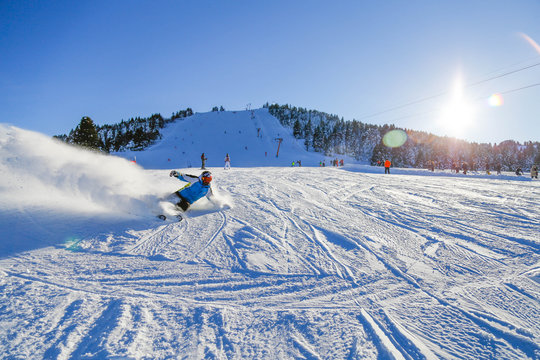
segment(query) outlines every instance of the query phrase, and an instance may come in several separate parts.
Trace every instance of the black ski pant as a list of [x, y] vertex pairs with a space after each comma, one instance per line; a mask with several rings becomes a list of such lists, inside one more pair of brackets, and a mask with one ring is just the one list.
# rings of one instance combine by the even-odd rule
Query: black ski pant
[[189, 208], [191, 204], [178, 192], [175, 192], [175, 194], [179, 197], [180, 201], [176, 203], [177, 206], [181, 208], [184, 212]]

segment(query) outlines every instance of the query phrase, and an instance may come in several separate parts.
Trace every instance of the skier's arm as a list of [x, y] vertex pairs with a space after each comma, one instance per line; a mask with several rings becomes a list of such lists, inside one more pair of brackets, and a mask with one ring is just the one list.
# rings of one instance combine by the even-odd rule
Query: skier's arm
[[178, 179], [191, 183], [195, 183], [195, 182], [199, 181], [199, 177], [194, 175], [186, 174], [179, 173]]
[[170, 174], [171, 177], [175, 177], [179, 179], [180, 180], [185, 181], [191, 183], [197, 182], [199, 180], [198, 176], [187, 174], [183, 174], [174, 170], [173, 169]]

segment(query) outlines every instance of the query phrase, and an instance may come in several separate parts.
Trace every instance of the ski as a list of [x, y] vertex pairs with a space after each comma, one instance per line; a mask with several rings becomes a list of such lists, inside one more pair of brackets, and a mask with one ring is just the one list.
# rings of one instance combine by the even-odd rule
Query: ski
[[[174, 216], [178, 221], [179, 222], [183, 221], [184, 219], [182, 215], [179, 214]], [[167, 220], [167, 216], [162, 214], [161, 214], [157, 216], [157, 217], [162, 220], [165, 221]], [[170, 216], [170, 218], [173, 218], [173, 216]]]

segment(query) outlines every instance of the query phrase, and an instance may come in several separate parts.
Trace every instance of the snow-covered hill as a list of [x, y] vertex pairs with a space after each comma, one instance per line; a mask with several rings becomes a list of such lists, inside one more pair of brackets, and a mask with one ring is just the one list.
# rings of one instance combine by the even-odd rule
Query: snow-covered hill
[[[138, 166], [127, 160], [78, 150], [39, 134], [0, 125], [0, 352], [4, 358], [87, 359], [162, 359], [177, 358], [254, 359], [535, 359], [540, 357], [540, 205], [540, 182], [517, 176], [457, 175], [393, 168], [393, 175], [384, 175], [380, 168], [351, 164], [341, 168], [310, 166], [290, 168], [290, 161], [300, 159], [307, 165], [319, 164], [320, 155], [308, 153], [264, 113], [255, 113], [258, 125], [248, 113], [207, 113], [202, 124], [193, 118], [172, 124], [161, 142], [144, 152], [136, 153]], [[203, 150], [207, 155], [219, 201], [224, 208], [202, 201], [194, 206], [185, 222], [163, 222], [155, 218], [157, 199], [183, 184], [167, 175], [170, 168], [197, 173], [194, 168]], [[233, 170], [222, 170], [224, 153], [231, 153]], [[278, 159], [272, 151], [277, 150], [277, 134], [284, 139]], [[260, 126], [264, 138], [255, 136]], [[219, 137], [226, 131], [235, 137]]]
[[269, 114], [267, 109], [258, 109], [251, 111], [234, 111], [199, 113], [184, 119], [180, 119], [163, 129], [163, 138], [144, 152], [133, 151], [118, 153], [118, 155], [129, 159], [133, 159], [146, 168], [185, 168], [201, 166], [201, 154], [205, 153], [207, 159], [207, 165], [213, 167], [223, 167], [226, 154], [230, 155], [231, 165], [235, 167], [272, 166], [291, 166], [293, 161], [301, 160], [304, 166], [311, 166], [318, 165], [321, 160], [326, 159], [323, 155], [306, 151], [301, 140], [295, 139], [292, 135], [292, 130], [284, 128], [275, 117]]

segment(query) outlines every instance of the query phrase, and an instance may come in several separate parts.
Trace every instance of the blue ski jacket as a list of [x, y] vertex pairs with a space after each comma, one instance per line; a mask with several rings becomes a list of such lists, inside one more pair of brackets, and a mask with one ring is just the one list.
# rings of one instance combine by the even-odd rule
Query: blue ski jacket
[[210, 184], [206, 185], [196, 176], [184, 174], [179, 174], [177, 178], [180, 180], [190, 183], [177, 191], [177, 192], [191, 204], [203, 197], [207, 196], [208, 199], [212, 194], [212, 190]]

